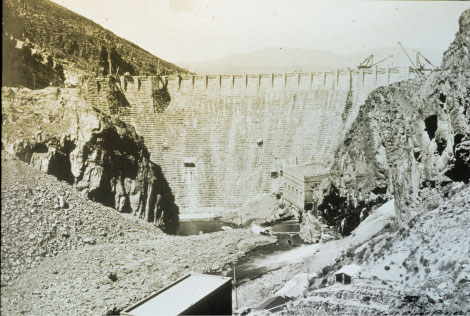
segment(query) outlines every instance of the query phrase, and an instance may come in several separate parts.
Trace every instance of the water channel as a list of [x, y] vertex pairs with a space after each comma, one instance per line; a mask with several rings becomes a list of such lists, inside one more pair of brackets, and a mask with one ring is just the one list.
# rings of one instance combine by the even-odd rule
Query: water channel
[[[278, 239], [277, 243], [260, 247], [248, 253], [235, 264], [237, 279], [237, 284], [239, 285], [262, 276], [264, 274], [281, 268], [295, 258], [306, 255], [310, 253], [307, 248], [312, 245], [305, 245], [298, 235], [300, 227], [298, 221], [292, 220], [274, 224], [271, 228], [272, 233], [276, 235]], [[194, 235], [202, 233], [210, 233], [224, 230], [236, 227], [234, 225], [215, 219], [217, 220], [209, 220], [181, 221], [178, 226], [174, 228], [168, 233], [185, 236]], [[233, 267], [226, 267], [223, 272], [229, 276], [233, 276]], [[220, 274], [220, 271], [216, 272], [214, 270], [214, 274]]]

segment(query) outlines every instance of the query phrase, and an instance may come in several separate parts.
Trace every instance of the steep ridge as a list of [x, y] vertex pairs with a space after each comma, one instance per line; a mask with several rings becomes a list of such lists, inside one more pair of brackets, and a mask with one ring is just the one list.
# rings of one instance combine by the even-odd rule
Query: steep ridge
[[[370, 94], [342, 144], [335, 153], [335, 162], [331, 170], [331, 176], [324, 183], [318, 195], [321, 202], [319, 206], [322, 215], [329, 225], [334, 225], [344, 234], [350, 233], [374, 206], [394, 197], [398, 222], [405, 221], [415, 212], [428, 207], [435, 207], [442, 196], [446, 196], [453, 182], [461, 182], [468, 183], [470, 179], [470, 57], [468, 49], [470, 34], [470, 10], [466, 10], [459, 19], [460, 27], [453, 43], [443, 56], [442, 69], [414, 79], [379, 88]], [[429, 200], [427, 207], [419, 202], [429, 196], [433, 196], [435, 201]]]
[[149, 160], [150, 155], [144, 144], [143, 138], [137, 135], [134, 128], [117, 119], [103, 114], [97, 109], [92, 107], [82, 98], [79, 89], [70, 89], [50, 88], [32, 91], [28, 89], [4, 88], [2, 92], [2, 147], [15, 156], [39, 169], [73, 185], [85, 196], [106, 206], [112, 207], [122, 212], [131, 213], [149, 222], [170, 224], [178, 220], [178, 208], [174, 202], [174, 197], [160, 167]]
[[67, 76], [106, 74], [109, 69], [108, 56], [112, 63], [112, 72], [122, 74], [126, 72], [135, 75], [156, 75], [159, 67], [161, 74], [185, 73], [186, 71], [170, 63], [160, 59], [134, 44], [119, 37], [90, 20], [48, 0], [36, 0], [32, 1], [18, 0], [4, 0], [3, 7], [2, 32], [19, 40], [31, 43], [35, 49], [46, 52], [63, 65], [66, 70]]

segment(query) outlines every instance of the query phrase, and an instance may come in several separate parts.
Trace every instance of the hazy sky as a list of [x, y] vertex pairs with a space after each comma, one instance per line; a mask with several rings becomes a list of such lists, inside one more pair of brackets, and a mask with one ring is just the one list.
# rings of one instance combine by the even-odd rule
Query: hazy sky
[[395, 47], [399, 39], [405, 46], [444, 50], [453, 39], [458, 27], [458, 17], [463, 10], [470, 7], [470, 2], [458, 1], [430, 2], [330, 0], [173, 0], [54, 0], [53, 1], [89, 18], [118, 35], [131, 41], [161, 58], [174, 62], [207, 60], [221, 57], [234, 53], [246, 53], [271, 46], [292, 47], [311, 49], [329, 50], [338, 54], [354, 52], [370, 48]]

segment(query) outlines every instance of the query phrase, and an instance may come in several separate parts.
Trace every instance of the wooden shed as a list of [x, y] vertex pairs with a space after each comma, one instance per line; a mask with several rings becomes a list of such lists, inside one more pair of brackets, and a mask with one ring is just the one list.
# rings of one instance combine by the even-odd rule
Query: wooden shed
[[353, 264], [344, 266], [339, 270], [335, 273], [335, 281], [338, 283], [346, 284], [350, 284], [352, 282], [352, 278], [358, 275], [361, 269], [361, 267], [357, 265]]
[[121, 315], [131, 316], [182, 315], [232, 315], [232, 278], [209, 275], [192, 273], [187, 275], [164, 288], [149, 296], [132, 306], [124, 310]]

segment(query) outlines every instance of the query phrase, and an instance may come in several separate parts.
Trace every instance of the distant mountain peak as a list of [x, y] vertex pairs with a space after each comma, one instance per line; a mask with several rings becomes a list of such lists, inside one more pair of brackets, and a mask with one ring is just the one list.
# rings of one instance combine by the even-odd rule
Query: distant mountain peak
[[[355, 68], [370, 55], [374, 55], [374, 62], [377, 62], [393, 54], [393, 57], [379, 63], [379, 67], [407, 67], [411, 65], [405, 54], [399, 46], [371, 49], [348, 54], [336, 54], [327, 50], [306, 49], [295, 47], [289, 47], [271, 46], [259, 50], [247, 53], [235, 53], [221, 58], [199, 62], [186, 62], [190, 71], [202, 74], [252, 73], [295, 72], [303, 72], [326, 71], [342, 68]], [[437, 50], [423, 49], [419, 51], [429, 59], [435, 66], [440, 63], [442, 52]], [[405, 48], [408, 54], [415, 56], [417, 49], [411, 48]]]

